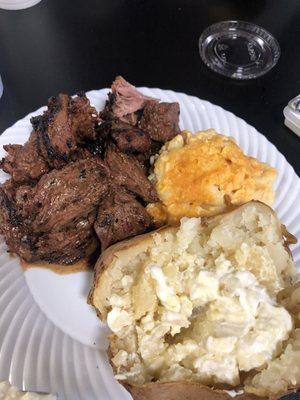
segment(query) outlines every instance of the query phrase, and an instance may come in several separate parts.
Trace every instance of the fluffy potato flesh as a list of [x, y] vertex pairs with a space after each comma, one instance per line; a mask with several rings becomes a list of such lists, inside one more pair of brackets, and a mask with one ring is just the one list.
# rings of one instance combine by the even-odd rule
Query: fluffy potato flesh
[[[272, 392], [271, 378], [281, 371], [281, 365], [290, 367], [299, 363], [299, 332], [294, 330], [294, 316], [276, 300], [278, 293], [290, 284], [295, 273], [293, 263], [284, 243], [279, 222], [269, 207], [257, 202], [251, 202], [228, 214], [201, 222], [199, 218], [183, 218], [180, 227], [162, 230], [149, 236], [137, 246], [128, 247], [128, 251], [119, 256], [116, 251], [109, 268], [101, 272], [101, 282], [93, 294], [93, 302], [113, 332], [110, 342], [111, 359], [117, 378], [133, 385], [141, 385], [154, 381], [195, 381], [209, 386], [223, 384], [235, 387], [241, 384], [246, 372], [255, 377], [248, 380], [246, 388], [250, 393], [261, 395]], [[292, 376], [288, 372], [283, 377], [286, 387], [300, 381], [298, 372]]]
[[285, 393], [291, 387], [297, 387], [300, 382], [300, 329], [296, 329], [288, 342], [287, 346], [282, 354], [277, 358], [269, 362], [267, 368], [259, 372], [254, 378], [246, 380], [245, 390], [258, 396], [266, 397], [271, 393]]
[[293, 315], [296, 328], [289, 339], [283, 352], [279, 357], [269, 362], [266, 368], [260, 372], [252, 379], [246, 379], [245, 386], [246, 391], [261, 397], [267, 397], [271, 393], [277, 393], [284, 394], [291, 387], [298, 388], [300, 381], [300, 297], [300, 281], [298, 283], [281, 291], [277, 297], [281, 305], [282, 305]]

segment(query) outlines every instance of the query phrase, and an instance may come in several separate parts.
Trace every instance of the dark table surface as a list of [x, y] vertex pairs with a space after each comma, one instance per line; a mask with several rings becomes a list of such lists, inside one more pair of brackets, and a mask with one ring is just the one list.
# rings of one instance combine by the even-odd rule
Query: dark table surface
[[[260, 0], [256, 1], [202, 0], [106, 0], [43, 0], [36, 7], [19, 11], [0, 11], [0, 71], [4, 85], [4, 93], [0, 103], [0, 132], [28, 113], [45, 104], [48, 97], [62, 91], [72, 94], [78, 91], [107, 87], [117, 74], [121, 74], [138, 86], [157, 87], [185, 92], [213, 102], [233, 112], [255, 127], [277, 146], [299, 174], [300, 170], [300, 139], [284, 126], [282, 111], [289, 100], [300, 93], [300, 53], [299, 49], [300, 31], [300, 0]], [[200, 59], [198, 49], [198, 38], [203, 29], [216, 21], [237, 19], [255, 22], [269, 30], [279, 40], [282, 55], [277, 66], [266, 75], [256, 80], [242, 82], [219, 76], [207, 69]]]

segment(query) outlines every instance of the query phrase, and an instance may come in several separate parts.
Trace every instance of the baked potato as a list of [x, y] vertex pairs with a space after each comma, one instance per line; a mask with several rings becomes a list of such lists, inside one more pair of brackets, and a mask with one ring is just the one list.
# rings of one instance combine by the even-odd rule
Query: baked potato
[[206, 218], [183, 218], [179, 227], [168, 227], [116, 244], [105, 251], [96, 264], [94, 285], [90, 292], [88, 302], [93, 305], [102, 321], [106, 321], [113, 333], [109, 338], [109, 358], [116, 377], [127, 389], [135, 399], [142, 400], [216, 399], [225, 400], [236, 396], [240, 399], [277, 398], [300, 386], [300, 284], [296, 282], [296, 271], [288, 245], [296, 240], [282, 225], [271, 208], [257, 201], [252, 201], [224, 214]]

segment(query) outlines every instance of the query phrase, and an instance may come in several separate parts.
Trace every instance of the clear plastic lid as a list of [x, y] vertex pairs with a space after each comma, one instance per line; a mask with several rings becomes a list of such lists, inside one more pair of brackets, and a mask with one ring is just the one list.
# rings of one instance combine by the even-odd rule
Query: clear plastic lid
[[204, 63], [214, 71], [231, 78], [240, 79], [251, 79], [256, 78], [264, 74], [275, 66], [280, 56], [280, 47], [276, 39], [267, 31], [263, 28], [251, 23], [240, 21], [224, 21], [209, 26], [201, 35], [199, 41], [199, 47], [200, 55]]

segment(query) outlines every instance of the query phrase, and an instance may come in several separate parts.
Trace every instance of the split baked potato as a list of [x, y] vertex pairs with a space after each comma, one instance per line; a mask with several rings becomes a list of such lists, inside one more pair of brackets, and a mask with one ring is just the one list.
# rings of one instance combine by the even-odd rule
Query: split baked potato
[[89, 301], [95, 308], [100, 319], [107, 322], [113, 333], [109, 338], [109, 356], [116, 378], [125, 386], [135, 399], [160, 400], [170, 400], [229, 399], [236, 396], [241, 399], [276, 398], [300, 386], [300, 284], [296, 282], [296, 271], [288, 245], [296, 240], [282, 225], [271, 208], [260, 202], [252, 201], [221, 215], [205, 218], [182, 218], [180, 227], [165, 227], [153, 232], [113, 245], [102, 254], [96, 265], [94, 284], [89, 296]]

